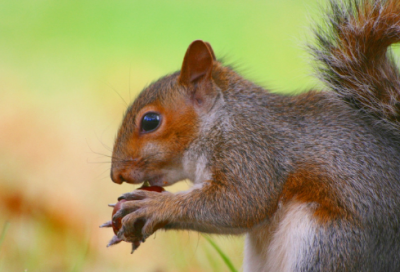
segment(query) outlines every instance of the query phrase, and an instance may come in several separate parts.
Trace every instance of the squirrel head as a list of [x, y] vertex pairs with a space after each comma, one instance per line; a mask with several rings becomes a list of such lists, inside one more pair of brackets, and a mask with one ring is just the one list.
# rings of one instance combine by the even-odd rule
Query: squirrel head
[[196, 40], [190, 44], [184, 57], [181, 71], [160, 79], [142, 91], [138, 97], [128, 109], [121, 125], [114, 145], [112, 158], [111, 177], [114, 182], [119, 184], [125, 182], [136, 184], [148, 181], [153, 186], [166, 186], [188, 177], [183, 170], [184, 153], [189, 148], [190, 144], [199, 134], [201, 118], [208, 113], [217, 99], [219, 91], [212, 79], [212, 72], [216, 64], [214, 52], [209, 44], [200, 40]]

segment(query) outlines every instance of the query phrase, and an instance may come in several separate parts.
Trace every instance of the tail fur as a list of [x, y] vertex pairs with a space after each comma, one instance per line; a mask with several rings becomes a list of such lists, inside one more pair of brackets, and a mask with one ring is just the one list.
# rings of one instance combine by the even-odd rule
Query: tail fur
[[400, 0], [346, 0], [346, 4], [341, 0], [330, 0], [327, 25], [321, 26], [315, 30], [317, 41], [316, 46], [312, 47], [312, 51], [318, 63], [318, 71], [322, 80], [344, 100], [353, 107], [363, 112], [384, 124], [388, 128], [400, 132], [400, 75], [392, 57], [389, 46], [400, 41]]

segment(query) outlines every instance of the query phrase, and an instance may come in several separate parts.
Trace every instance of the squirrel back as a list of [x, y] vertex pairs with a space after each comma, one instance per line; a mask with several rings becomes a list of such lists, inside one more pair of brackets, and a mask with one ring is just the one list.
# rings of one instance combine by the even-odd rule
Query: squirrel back
[[[121, 126], [113, 149], [111, 177], [115, 183], [126, 182], [136, 184], [148, 181], [152, 185], [167, 186], [184, 179], [190, 179], [195, 185], [187, 192], [157, 194], [143, 191], [127, 193], [122, 197], [128, 200], [114, 216], [122, 218], [123, 227], [114, 241], [131, 241], [135, 248], [157, 229], [181, 229], [220, 234], [247, 234], [244, 271], [400, 271], [400, 149], [398, 136], [400, 132], [400, 88], [399, 73], [387, 50], [400, 36], [400, 5], [398, 0], [352, 0], [347, 4], [337, 3], [331, 0], [331, 9], [328, 15], [329, 30], [317, 30], [318, 45], [313, 52], [319, 62], [320, 76], [334, 92], [310, 92], [294, 96], [284, 96], [271, 93], [243, 78], [232, 69], [217, 61], [210, 44], [199, 40], [193, 42], [188, 48], [180, 71], [162, 78], [143, 90], [127, 111]], [[140, 219], [146, 222], [141, 230], [135, 229], [135, 222]]]

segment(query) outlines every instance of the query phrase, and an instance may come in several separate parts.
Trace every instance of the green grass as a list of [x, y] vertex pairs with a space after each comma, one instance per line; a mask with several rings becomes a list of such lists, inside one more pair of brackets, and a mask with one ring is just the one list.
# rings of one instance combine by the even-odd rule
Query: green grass
[[238, 272], [238, 271], [234, 266], [231, 260], [230, 259], [216, 243], [209, 237], [205, 235], [203, 235], [203, 236], [217, 252], [220, 257], [224, 262], [229, 269], [229, 271], [234, 272]]
[[10, 223], [11, 222], [7, 221], [5, 222], [0, 235], [0, 254], [1, 252], [2, 244], [3, 244], [7, 231], [9, 227]]
[[5, 261], [4, 262], [4, 257], [2, 253], [2, 247], [4, 240], [6, 236], [7, 231], [9, 227], [10, 223], [9, 221], [6, 221], [3, 226], [0, 236], [0, 271], [3, 271], [3, 265]]

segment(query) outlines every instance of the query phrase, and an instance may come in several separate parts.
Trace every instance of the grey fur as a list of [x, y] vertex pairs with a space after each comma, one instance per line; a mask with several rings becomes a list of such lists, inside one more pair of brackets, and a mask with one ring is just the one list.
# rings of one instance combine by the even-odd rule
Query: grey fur
[[[400, 271], [400, 141], [397, 111], [400, 101], [398, 94], [400, 83], [397, 69], [386, 55], [386, 50], [374, 60], [366, 59], [358, 44], [344, 60], [336, 57], [331, 49], [340, 47], [337, 28], [344, 22], [348, 22], [368, 0], [355, 0], [346, 4], [333, 2], [328, 21], [330, 30], [318, 30], [319, 47], [313, 51], [321, 65], [319, 69], [322, 78], [334, 92], [311, 92], [295, 96], [285, 96], [269, 93], [260, 87], [244, 79], [232, 70], [216, 62], [213, 66], [212, 79], [213, 97], [208, 97], [212, 106], [210, 111], [197, 111], [199, 118], [199, 133], [186, 149], [183, 157], [194, 162], [205, 158], [207, 163], [204, 170], [212, 175], [209, 180], [198, 181], [194, 188], [187, 193], [163, 194], [136, 202], [139, 208], [132, 208], [133, 212], [125, 217], [124, 231], [132, 227], [138, 216], [153, 220], [152, 224], [168, 221], [164, 229], [189, 229], [207, 233], [230, 234], [250, 233], [271, 223], [285, 204], [281, 198], [289, 176], [304, 168], [324, 176], [325, 185], [337, 198], [337, 204], [345, 211], [344, 215], [330, 219], [323, 223], [314, 218], [315, 233], [302, 242], [305, 250], [295, 260], [294, 271]], [[124, 150], [124, 144], [130, 136], [129, 120], [134, 119], [136, 113], [151, 101], [169, 96], [168, 100], [179, 99], [188, 91], [178, 84], [179, 72], [162, 79], [145, 90], [128, 110], [122, 127], [114, 149], [114, 155], [118, 158], [129, 155], [129, 150]], [[389, 104], [380, 100], [373, 88], [378, 89], [393, 98]], [[370, 79], [364, 71], [364, 63], [378, 77]], [[318, 202], [305, 203], [312, 212], [319, 208]], [[376, 9], [383, 9], [385, 1], [377, 0], [374, 5]], [[357, 34], [358, 26], [352, 22], [347, 28]], [[183, 175], [196, 180], [193, 168]], [[379, 76], [385, 76], [385, 83], [378, 82]], [[146, 237], [152, 233], [144, 232], [142, 236]]]

